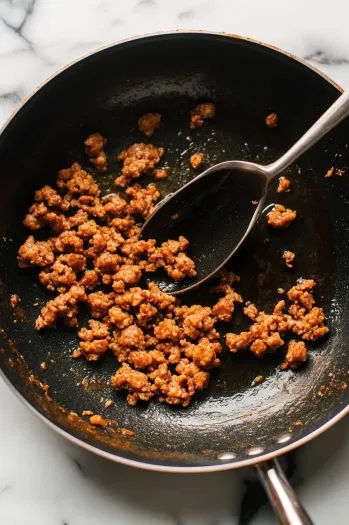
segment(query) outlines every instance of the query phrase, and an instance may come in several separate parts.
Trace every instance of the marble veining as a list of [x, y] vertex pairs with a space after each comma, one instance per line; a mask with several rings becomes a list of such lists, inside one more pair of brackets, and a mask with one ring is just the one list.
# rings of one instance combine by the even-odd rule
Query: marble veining
[[[55, 434], [23, 406], [15, 395], [0, 380], [0, 523], [7, 525], [175, 525], [263, 525], [276, 523], [264, 493], [252, 469], [204, 475], [174, 475], [136, 470], [104, 460], [74, 446]], [[262, 0], [85, 0], [0, 0], [0, 126], [22, 98], [49, 75], [69, 61], [103, 44], [143, 33], [179, 29], [202, 29], [240, 34], [276, 45], [305, 59], [327, 74], [344, 87], [349, 85], [349, 5], [346, 0], [332, 0], [330, 5], [316, 0]], [[314, 442], [282, 459], [286, 472], [316, 524], [348, 524], [349, 506], [348, 490], [349, 484], [349, 421], [348, 417]]]

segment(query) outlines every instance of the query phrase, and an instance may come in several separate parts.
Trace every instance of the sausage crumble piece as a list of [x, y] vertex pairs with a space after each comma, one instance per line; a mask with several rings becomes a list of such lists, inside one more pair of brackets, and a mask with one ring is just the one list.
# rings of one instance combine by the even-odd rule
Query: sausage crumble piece
[[206, 119], [213, 119], [216, 115], [216, 109], [213, 103], [202, 103], [197, 105], [196, 105], [194, 109], [190, 111], [190, 128], [193, 129], [202, 127]]
[[[328, 327], [324, 325], [325, 316], [322, 308], [314, 306], [315, 300], [312, 292], [315, 286], [315, 280], [305, 280], [290, 289], [287, 295], [292, 304], [289, 308], [288, 314], [284, 313], [285, 301], [279, 301], [274, 309], [273, 314], [267, 314], [258, 311], [255, 305], [248, 302], [243, 312], [253, 321], [249, 331], [238, 334], [230, 333], [226, 334], [226, 343], [230, 351], [234, 353], [241, 349], [250, 349], [257, 357], [261, 357], [268, 351], [274, 351], [285, 343], [282, 338], [287, 332], [293, 332], [305, 340], [314, 341], [328, 333]], [[287, 366], [295, 367], [306, 360], [306, 350], [304, 344], [289, 347], [290, 352], [286, 358]]]
[[51, 242], [49, 241], [35, 241], [34, 237], [31, 234], [20, 248], [18, 252], [18, 264], [20, 268], [29, 268], [34, 266], [45, 267], [53, 263], [55, 259]]
[[281, 176], [279, 179], [279, 184], [277, 189], [277, 193], [285, 192], [289, 192], [290, 190], [291, 185], [291, 181], [286, 177], [285, 176]]
[[268, 215], [268, 224], [274, 228], [280, 229], [288, 227], [291, 223], [296, 217], [297, 215], [296, 211], [286, 208], [283, 205], [277, 204], [274, 208]]
[[256, 377], [253, 381], [251, 386], [254, 386], [262, 383], [264, 380], [265, 379], [263, 375], [260, 375]]
[[90, 422], [92, 425], [104, 427], [104, 428], [107, 427], [107, 422], [99, 415], [92, 415], [90, 418]]
[[145, 136], [150, 137], [152, 136], [156, 128], [158, 128], [160, 125], [161, 118], [161, 114], [157, 113], [147, 113], [143, 115], [138, 119], [138, 125], [139, 131], [145, 135]]
[[120, 153], [116, 159], [123, 162], [122, 174], [114, 180], [117, 186], [125, 187], [129, 185], [132, 179], [138, 178], [143, 174], [152, 174], [152, 171], [159, 162], [164, 153], [164, 148], [160, 147], [158, 148], [150, 144], [136, 143]]
[[283, 258], [288, 269], [289, 268], [293, 268], [293, 262], [295, 258], [295, 254], [293, 252], [289, 251], [285, 251], [283, 254]]
[[90, 162], [95, 166], [96, 170], [100, 173], [106, 173], [108, 168], [107, 167], [107, 158], [103, 148], [107, 141], [100, 133], [97, 132], [90, 135], [84, 142], [85, 146], [85, 152], [90, 158]]
[[82, 415], [85, 416], [92, 416], [93, 414], [94, 413], [90, 410], [83, 410]]
[[128, 206], [128, 210], [131, 215], [135, 215], [139, 214], [145, 219], [149, 217], [153, 212], [155, 208], [153, 204], [156, 201], [160, 198], [160, 193], [154, 185], [150, 185], [146, 188], [142, 188], [139, 184], [135, 184], [126, 190], [126, 194], [131, 197], [131, 199]]
[[241, 303], [243, 302], [242, 297], [236, 292], [232, 286], [233, 282], [239, 282], [240, 278], [232, 273], [222, 269], [215, 278], [219, 281], [217, 285], [212, 287], [209, 289], [210, 293], [221, 294], [225, 295], [213, 306], [212, 311], [217, 320], [224, 322], [231, 322], [236, 302]]
[[192, 167], [192, 168], [196, 169], [200, 167], [202, 164], [204, 160], [205, 156], [203, 153], [194, 153], [190, 158], [190, 163]]
[[250, 328], [249, 332], [243, 332], [239, 335], [235, 334], [227, 334], [226, 339], [226, 343], [229, 349], [234, 353], [242, 348], [249, 348], [257, 357], [261, 357], [268, 351], [273, 352], [284, 344], [282, 337], [290, 328], [291, 324], [291, 317], [283, 313], [285, 305], [285, 301], [279, 301], [275, 307], [272, 314], [267, 314], [263, 312], [259, 312], [254, 304], [249, 304], [244, 308], [244, 312], [254, 323]]
[[267, 127], [271, 128], [275, 128], [278, 126], [278, 122], [279, 118], [277, 113], [273, 112], [274, 113], [270, 113], [265, 119], [265, 123]]
[[88, 321], [90, 329], [82, 328], [78, 334], [81, 340], [79, 347], [81, 352], [85, 357], [89, 361], [95, 361], [99, 359], [99, 357], [107, 351], [110, 338], [108, 328], [104, 323], [92, 319]]
[[334, 172], [334, 167], [331, 167], [326, 173], [324, 177], [327, 178], [333, 177], [332, 176]]
[[313, 294], [313, 290], [316, 284], [314, 280], [304, 280], [290, 289], [287, 295], [290, 301], [293, 303], [289, 309], [289, 312], [295, 321], [292, 331], [304, 340], [315, 341], [326, 334], [329, 330], [327, 326], [324, 326], [325, 316], [323, 309], [315, 306], [314, 307], [315, 301]]
[[294, 340], [289, 343], [287, 351], [285, 364], [281, 365], [281, 369], [285, 370], [288, 368], [295, 369], [303, 365], [307, 360], [307, 350], [304, 342], [302, 341], [298, 342]]
[[85, 302], [87, 298], [85, 292], [84, 287], [75, 285], [70, 288], [68, 292], [59, 295], [54, 299], [48, 302], [45, 307], [43, 307], [39, 316], [36, 321], [36, 329], [39, 330], [45, 327], [54, 327], [58, 318], [63, 318], [66, 325], [71, 327], [78, 326], [78, 321], [76, 316], [78, 312], [78, 302]]
[[154, 173], [154, 175], [155, 179], [160, 180], [162, 180], [168, 177], [168, 174], [166, 170], [162, 169], [155, 169], [153, 173]]
[[10, 297], [10, 303], [12, 308], [14, 309], [21, 301], [20, 297], [16, 294], [12, 294]]

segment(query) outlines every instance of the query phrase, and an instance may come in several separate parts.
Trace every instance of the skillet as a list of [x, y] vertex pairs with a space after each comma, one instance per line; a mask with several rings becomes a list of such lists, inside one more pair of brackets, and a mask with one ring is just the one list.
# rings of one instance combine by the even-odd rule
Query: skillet
[[[54, 183], [56, 171], [76, 161], [89, 168], [82, 146], [87, 134], [97, 131], [108, 137], [107, 151], [111, 175], [98, 178], [105, 194], [114, 190], [112, 182], [120, 168], [115, 156], [130, 144], [144, 140], [136, 125], [139, 115], [151, 110], [163, 114], [163, 124], [153, 137], [154, 144], [166, 147], [165, 161], [171, 171], [168, 179], [157, 184], [163, 195], [174, 191], [195, 175], [187, 162], [192, 151], [205, 151], [208, 165], [234, 158], [268, 164], [280, 156], [339, 96], [340, 88], [304, 62], [270, 46], [240, 37], [194, 31], [152, 35], [109, 45], [64, 68], [27, 99], [7, 122], [0, 136], [1, 193], [0, 197], [1, 279], [0, 323], [1, 329], [0, 363], [4, 379], [50, 426], [74, 442], [109, 459], [137, 467], [172, 472], [206, 472], [256, 465], [282, 523], [310, 523], [275, 462], [270, 460], [316, 437], [348, 412], [349, 391], [345, 388], [349, 363], [346, 340], [349, 318], [347, 277], [349, 262], [349, 190], [346, 177], [323, 178], [329, 167], [346, 168], [349, 121], [345, 121], [286, 172], [293, 182], [292, 191], [279, 197], [275, 183], [270, 189], [267, 205], [278, 202], [297, 210], [298, 219], [286, 232], [270, 231], [263, 217], [246, 244], [228, 264], [242, 278], [237, 292], [268, 312], [278, 300], [277, 287], [288, 289], [300, 278], [313, 278], [317, 281], [316, 299], [326, 312], [330, 335], [309, 347], [309, 364], [297, 372], [279, 370], [285, 356], [282, 350], [259, 361], [246, 351], [234, 355], [224, 352], [222, 368], [212, 371], [209, 389], [197, 395], [189, 409], [173, 408], [157, 402], [129, 408], [123, 395], [110, 390], [109, 379], [117, 367], [112, 355], [95, 364], [70, 359], [77, 344], [76, 334], [67, 328], [37, 334], [33, 327], [39, 307], [52, 296], [37, 284], [36, 274], [17, 268], [16, 253], [28, 234], [21, 223], [33, 197], [34, 189]], [[188, 113], [197, 102], [211, 100], [217, 105], [217, 117], [213, 123], [195, 132], [188, 129]], [[117, 421], [115, 426], [133, 430], [134, 438], [94, 428], [79, 417], [85, 408]], [[286, 248], [297, 253], [295, 269], [287, 271], [280, 256]], [[212, 303], [205, 287], [185, 297], [187, 302]], [[265, 127], [264, 118], [273, 110], [279, 114], [280, 124], [274, 131]], [[241, 311], [236, 312], [232, 331], [242, 331], [247, 325]], [[14, 312], [10, 307], [9, 295], [16, 292], [23, 300]], [[258, 374], [266, 378], [259, 386], [250, 387]], [[110, 398], [115, 403], [106, 411], [103, 404]], [[46, 372], [39, 367], [44, 360], [48, 364]]]

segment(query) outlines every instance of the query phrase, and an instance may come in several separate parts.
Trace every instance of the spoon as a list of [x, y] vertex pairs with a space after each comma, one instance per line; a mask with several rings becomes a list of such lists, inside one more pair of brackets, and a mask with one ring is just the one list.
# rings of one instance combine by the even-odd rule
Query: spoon
[[[266, 166], [246, 161], [226, 161], [211, 167], [162, 201], [144, 224], [141, 233], [143, 238], [155, 238], [159, 243], [171, 239], [175, 239], [183, 234], [190, 242], [188, 255], [195, 261], [197, 273], [196, 278], [174, 281], [165, 275], [151, 274], [151, 280], [156, 282], [161, 289], [173, 295], [179, 295], [196, 287], [211, 277], [224, 265], [242, 244], [258, 220], [263, 210], [269, 183], [338, 124], [349, 114], [349, 90], [341, 95], [335, 102], [312, 126], [281, 158]], [[256, 208], [250, 201], [259, 201]]]

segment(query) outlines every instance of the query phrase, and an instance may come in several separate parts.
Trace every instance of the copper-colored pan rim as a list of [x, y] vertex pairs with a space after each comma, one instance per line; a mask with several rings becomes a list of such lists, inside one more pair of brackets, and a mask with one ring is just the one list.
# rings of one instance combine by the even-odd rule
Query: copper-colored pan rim
[[[148, 463], [124, 458], [102, 450], [79, 439], [62, 429], [44, 416], [29, 403], [12, 384], [0, 369], [0, 376], [21, 401], [26, 406], [53, 430], [73, 443], [88, 451], [115, 462], [130, 466], [147, 470], [172, 473], [204, 473], [222, 471], [251, 466], [272, 459], [289, 452], [309, 442], [329, 429], [349, 413], [349, 405], [342, 409], [339, 413], [326, 423], [306, 436], [273, 452], [234, 462], [226, 462], [221, 464], [196, 467], [197, 466], [186, 467], [166, 466]], [[325, 74], [304, 60], [275, 46], [247, 37], [221, 32], [214, 32], [202, 30], [174, 30], [140, 35], [107, 44], [81, 56], [58, 70], [41, 83], [30, 93], [25, 97], [12, 113], [0, 130], [0, 136], [14, 117], [28, 101], [32, 97], [45, 85], [68, 68], [86, 58], [104, 50], [123, 43], [150, 37], [180, 34], [200, 34], [233, 38], [251, 42], [276, 51], [291, 58], [312, 70], [334, 86], [340, 92], [344, 92], [342, 88]]]

